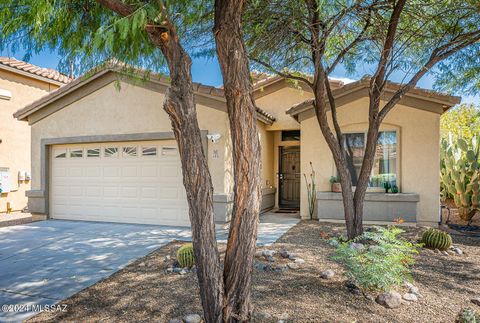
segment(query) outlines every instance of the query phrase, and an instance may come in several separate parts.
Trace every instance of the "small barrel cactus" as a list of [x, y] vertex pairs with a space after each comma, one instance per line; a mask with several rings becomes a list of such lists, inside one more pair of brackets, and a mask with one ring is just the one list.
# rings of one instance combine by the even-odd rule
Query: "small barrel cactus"
[[426, 247], [435, 248], [435, 249], [444, 250], [448, 249], [452, 244], [452, 239], [450, 235], [446, 232], [437, 229], [431, 228], [429, 229], [423, 233], [422, 240]]
[[195, 263], [195, 261], [193, 247], [192, 243], [187, 243], [180, 247], [177, 252], [177, 260], [182, 268], [186, 267], [191, 268]]

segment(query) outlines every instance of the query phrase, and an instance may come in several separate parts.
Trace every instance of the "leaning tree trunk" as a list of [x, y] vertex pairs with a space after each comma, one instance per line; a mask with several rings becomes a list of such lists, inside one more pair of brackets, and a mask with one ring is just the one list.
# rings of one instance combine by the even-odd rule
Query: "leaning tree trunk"
[[213, 199], [213, 187], [205, 153], [203, 149], [203, 143], [198, 123], [191, 74], [191, 60], [180, 44], [173, 27], [167, 32], [160, 33], [155, 31], [150, 31], [150, 37], [162, 51], [167, 61], [170, 70], [171, 84], [164, 103], [164, 108], [170, 118], [181, 157], [183, 180], [189, 206], [189, 215], [191, 223], [193, 244], [202, 304], [205, 318], [207, 322], [222, 322], [223, 294], [223, 287], [220, 262], [215, 234]]
[[234, 203], [229, 236], [225, 257], [224, 280], [225, 297], [224, 302], [223, 317], [226, 322], [242, 322], [250, 320], [252, 310], [251, 301], [251, 281], [255, 250], [258, 220], [261, 198], [261, 181], [260, 172], [261, 164], [259, 139], [257, 129], [257, 120], [247, 56], [241, 29], [241, 16], [244, 3], [242, 0], [216, 0], [215, 5], [215, 21], [214, 32], [218, 57], [222, 71], [233, 149], [234, 183]]

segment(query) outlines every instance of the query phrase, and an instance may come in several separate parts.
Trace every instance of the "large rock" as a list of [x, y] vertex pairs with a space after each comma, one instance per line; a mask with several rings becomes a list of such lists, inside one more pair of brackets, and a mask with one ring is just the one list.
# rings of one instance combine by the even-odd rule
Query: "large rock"
[[263, 256], [266, 257], [273, 257], [273, 256], [275, 253], [275, 251], [273, 250], [264, 250], [263, 252]]
[[299, 265], [296, 263], [288, 263], [287, 266], [289, 269], [293, 269], [294, 270], [299, 268]]
[[197, 314], [189, 314], [185, 316], [184, 315], [183, 319], [185, 323], [200, 323], [202, 320], [201, 316]]
[[320, 277], [323, 279], [332, 279], [335, 275], [334, 271], [332, 270], [326, 270], [321, 272]]
[[394, 291], [390, 292], [388, 292], [377, 295], [376, 302], [379, 304], [387, 308], [393, 309], [394, 308], [398, 308], [401, 304], [402, 296], [398, 293]]
[[302, 264], [305, 263], [305, 260], [301, 258], [296, 258], [294, 262], [298, 264]]
[[416, 302], [418, 299], [417, 295], [416, 295], [412, 293], [406, 293], [401, 297], [405, 300], [411, 302]]
[[361, 243], [357, 243], [353, 242], [350, 244], [350, 248], [360, 251], [364, 249], [366, 247]]

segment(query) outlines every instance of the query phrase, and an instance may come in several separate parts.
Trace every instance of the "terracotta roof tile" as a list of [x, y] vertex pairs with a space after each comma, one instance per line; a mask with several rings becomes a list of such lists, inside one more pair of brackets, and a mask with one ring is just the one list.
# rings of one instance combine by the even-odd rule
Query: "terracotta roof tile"
[[71, 78], [53, 69], [48, 68], [44, 68], [25, 62], [16, 59], [11, 57], [0, 57], [0, 64], [5, 66], [14, 68], [19, 70], [52, 80], [58, 82], [66, 84], [71, 82], [72, 80]]

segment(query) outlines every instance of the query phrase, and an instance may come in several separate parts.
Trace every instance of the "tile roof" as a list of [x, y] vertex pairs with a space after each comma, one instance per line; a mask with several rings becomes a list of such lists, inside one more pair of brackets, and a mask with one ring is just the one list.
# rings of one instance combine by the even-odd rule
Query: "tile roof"
[[[417, 97], [440, 104], [444, 106], [443, 112], [447, 111], [451, 107], [461, 102], [461, 97], [449, 95], [447, 94], [432, 90], [415, 87], [406, 93], [405, 96]], [[339, 88], [332, 91], [335, 98], [350, 94], [352, 91], [364, 88], [368, 89], [370, 84], [370, 77], [366, 77], [354, 82], [346, 84]], [[285, 112], [293, 117], [300, 113], [313, 107], [315, 99], [311, 98], [293, 105]], [[403, 85], [398, 83], [386, 81], [385, 91], [396, 91]]]
[[0, 57], [0, 65], [6, 66], [44, 78], [57, 82], [61, 83], [66, 84], [72, 81], [72, 79], [66, 75], [59, 72], [53, 69], [48, 68], [44, 68], [22, 61], [16, 59], [12, 57]]
[[[113, 72], [122, 73], [123, 71], [122, 66], [118, 64], [108, 63], [100, 66], [80, 77], [70, 81], [68, 85], [59, 88], [53, 91], [14, 113], [14, 117], [23, 120], [30, 114], [47, 104], [60, 97], [72, 91], [76, 88], [94, 79], [95, 77], [108, 72]], [[222, 88], [200, 84], [202, 83], [193, 82], [193, 88], [195, 92], [201, 95], [208, 95], [214, 97], [223, 102], [225, 102], [224, 91]], [[270, 124], [275, 121], [275, 117], [267, 112], [258, 107], [256, 107], [257, 114]], [[156, 80], [165, 84], [170, 84], [170, 78], [156, 73], [150, 73], [150, 81]], [[135, 68], [134, 71], [139, 75], [143, 75], [146, 71], [142, 69]]]

